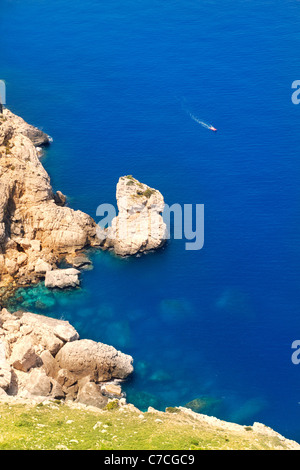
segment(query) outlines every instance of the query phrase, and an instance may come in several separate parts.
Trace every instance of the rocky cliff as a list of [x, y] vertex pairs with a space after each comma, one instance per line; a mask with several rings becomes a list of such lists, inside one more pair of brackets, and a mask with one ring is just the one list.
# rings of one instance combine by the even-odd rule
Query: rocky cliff
[[77, 332], [69, 322], [46, 317], [28, 312], [21, 312], [11, 315], [5, 308], [0, 313], [0, 396], [41, 400], [48, 398], [54, 398], [70, 400], [103, 408], [111, 397], [122, 399], [121, 382], [133, 372], [132, 357], [123, 353], [108, 345], [90, 340], [80, 338]]
[[42, 272], [37, 272], [36, 266], [47, 263], [49, 269], [57, 266], [59, 259], [67, 254], [88, 246], [96, 246], [100, 243], [96, 235], [96, 223], [91, 217], [80, 211], [76, 211], [64, 205], [65, 200], [61, 193], [54, 194], [50, 182], [50, 178], [40, 162], [38, 146], [49, 144], [49, 137], [39, 130], [29, 125], [19, 117], [5, 109], [0, 118], [0, 273], [1, 277], [0, 286], [17, 283], [24, 284], [37, 281], [41, 276]]

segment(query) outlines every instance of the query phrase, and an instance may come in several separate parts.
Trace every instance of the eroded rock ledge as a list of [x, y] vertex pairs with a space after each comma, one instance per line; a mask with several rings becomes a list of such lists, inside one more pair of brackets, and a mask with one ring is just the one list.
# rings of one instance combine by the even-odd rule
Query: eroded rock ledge
[[90, 340], [80, 338], [77, 332], [69, 322], [46, 317], [28, 312], [11, 314], [5, 308], [0, 313], [0, 396], [42, 400], [46, 398], [71, 400], [77, 402], [102, 408], [107, 404], [109, 398], [121, 399], [123, 395], [120, 383], [133, 372], [132, 357], [123, 353], [108, 345]]

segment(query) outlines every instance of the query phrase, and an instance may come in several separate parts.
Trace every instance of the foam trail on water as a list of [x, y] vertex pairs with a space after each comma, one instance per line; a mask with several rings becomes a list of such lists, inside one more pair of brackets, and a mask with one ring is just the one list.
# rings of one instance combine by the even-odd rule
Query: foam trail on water
[[205, 121], [202, 121], [192, 114], [193, 113], [188, 112], [188, 113], [191, 118], [192, 119], [199, 124], [205, 128], [210, 129], [212, 128], [212, 125], [204, 122]]
[[184, 97], [181, 101], [182, 107], [183, 109], [190, 117], [192, 119], [197, 123], [203, 127], [210, 130], [214, 129], [212, 125], [201, 120], [193, 114], [188, 110], [185, 104], [186, 100]]

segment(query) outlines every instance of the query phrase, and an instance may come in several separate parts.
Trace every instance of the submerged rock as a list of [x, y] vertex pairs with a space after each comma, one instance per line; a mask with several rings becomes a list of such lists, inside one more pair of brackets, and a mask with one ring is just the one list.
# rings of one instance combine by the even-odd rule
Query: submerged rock
[[190, 302], [186, 299], [165, 299], [160, 302], [159, 308], [163, 320], [171, 323], [175, 321], [187, 320], [193, 312], [193, 308]]
[[202, 396], [204, 397], [197, 398], [189, 402], [185, 405], [185, 408], [191, 409], [193, 411], [197, 413], [212, 414], [216, 414], [222, 404], [222, 400], [208, 396]]
[[147, 411], [148, 407], [150, 406], [153, 408], [158, 409], [156, 410], [162, 409], [162, 402], [159, 398], [152, 394], [144, 391], [128, 391], [127, 394], [127, 398], [129, 402], [133, 402], [136, 407], [140, 410], [143, 411]]

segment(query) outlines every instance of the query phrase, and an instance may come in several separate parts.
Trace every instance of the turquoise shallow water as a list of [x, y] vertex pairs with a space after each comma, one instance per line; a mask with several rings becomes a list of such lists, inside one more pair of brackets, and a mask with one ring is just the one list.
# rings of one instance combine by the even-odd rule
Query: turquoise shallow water
[[[205, 412], [244, 424], [261, 421], [289, 437], [300, 440], [299, 415], [299, 368], [291, 363], [291, 344], [300, 334], [299, 299], [300, 244], [299, 133], [297, 129], [300, 109], [291, 102], [291, 82], [299, 78], [299, 2], [292, 0], [250, 2], [245, 0], [219, 2], [212, 0], [178, 2], [173, 0], [163, 2], [143, 0], [114, 1], [26, 0], [2, 0], [1, 5], [1, 78], [6, 79], [8, 106], [28, 121], [44, 129], [55, 140], [42, 159], [55, 187], [68, 196], [69, 205], [96, 217], [96, 207], [103, 202], [115, 202], [115, 187], [120, 175], [129, 174], [160, 190], [168, 204], [205, 204], [205, 245], [201, 251], [185, 251], [184, 240], [171, 240], [162, 251], [137, 258], [121, 260], [108, 253], [90, 252], [95, 268], [82, 274], [82, 289], [74, 292], [49, 292], [41, 285], [18, 292], [12, 309], [21, 308], [69, 320], [82, 336], [109, 343], [132, 355], [135, 360], [135, 375], [125, 386], [129, 400], [144, 408], [182, 405], [196, 398], [208, 396]], [[185, 110], [219, 128], [216, 134], [200, 127]]]

